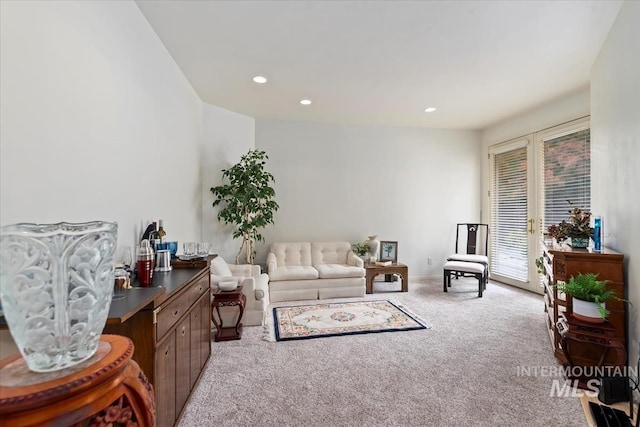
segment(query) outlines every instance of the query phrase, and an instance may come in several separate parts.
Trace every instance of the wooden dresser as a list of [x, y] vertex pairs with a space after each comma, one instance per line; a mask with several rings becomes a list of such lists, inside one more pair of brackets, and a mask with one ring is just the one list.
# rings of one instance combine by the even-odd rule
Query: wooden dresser
[[[567, 362], [560, 345], [560, 334], [556, 326], [561, 312], [572, 313], [572, 298], [557, 291], [554, 285], [560, 282], [568, 282], [571, 277], [583, 273], [593, 273], [598, 274], [598, 280], [608, 280], [607, 289], [614, 289], [619, 297], [627, 298], [627, 291], [624, 284], [623, 273], [623, 255], [606, 248], [599, 254], [588, 250], [548, 244], [542, 244], [544, 269], [543, 281], [546, 318], [555, 357], [563, 363]], [[626, 303], [620, 301], [612, 300], [605, 305], [610, 312], [608, 319], [615, 329], [615, 337], [621, 341], [626, 346], [626, 324], [627, 320]], [[578, 354], [574, 358], [577, 363], [584, 366], [597, 366], [600, 354], [590, 350], [586, 344], [583, 348], [576, 348]], [[613, 360], [605, 360], [604, 364], [613, 364]]]
[[156, 426], [161, 427], [175, 425], [187, 401], [196, 384], [211, 353], [210, 299], [209, 266], [194, 268], [177, 268], [165, 273], [154, 272], [153, 287], [128, 289], [126, 299], [113, 300], [104, 333], [128, 336], [136, 346], [133, 358], [147, 376], [154, 388], [156, 400]]

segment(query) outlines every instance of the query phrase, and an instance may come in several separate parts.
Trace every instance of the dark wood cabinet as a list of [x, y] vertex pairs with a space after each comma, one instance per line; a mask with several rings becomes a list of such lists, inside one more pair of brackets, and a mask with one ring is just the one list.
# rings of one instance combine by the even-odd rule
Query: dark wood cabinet
[[[555, 357], [563, 363], [567, 361], [560, 344], [561, 336], [556, 325], [563, 312], [572, 314], [572, 297], [557, 292], [555, 285], [559, 282], [568, 282], [571, 277], [583, 273], [596, 273], [599, 280], [607, 280], [607, 289], [614, 289], [619, 297], [626, 298], [627, 294], [623, 276], [623, 254], [604, 248], [602, 252], [597, 253], [588, 250], [548, 244], [543, 244], [543, 262], [545, 271], [543, 279], [546, 319]], [[608, 320], [615, 330], [613, 335], [626, 346], [626, 324], [627, 320], [626, 303], [620, 301], [612, 300], [605, 305], [610, 312]], [[575, 364], [586, 366], [598, 366], [601, 349], [593, 348], [587, 342], [582, 345], [576, 345], [572, 347], [572, 358]], [[604, 365], [615, 365], [616, 361], [613, 354], [604, 361]]]
[[153, 280], [153, 287], [128, 289], [126, 299], [113, 302], [105, 329], [105, 333], [128, 336], [134, 343], [136, 350], [134, 357], [156, 390], [157, 426], [162, 427], [175, 425], [211, 354], [211, 333], [209, 315], [210, 292], [209, 281], [209, 266], [196, 268], [179, 268], [166, 273], [155, 273]]

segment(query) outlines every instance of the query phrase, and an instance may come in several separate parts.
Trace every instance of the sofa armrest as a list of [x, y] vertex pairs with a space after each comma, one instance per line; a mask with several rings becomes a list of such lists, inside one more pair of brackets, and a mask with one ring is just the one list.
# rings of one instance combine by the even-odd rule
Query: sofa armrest
[[262, 273], [260, 265], [252, 265], [251, 268], [251, 274], [249, 274], [253, 277], [259, 276]]
[[255, 281], [255, 289], [254, 293], [255, 295], [255, 299], [258, 301], [265, 299], [266, 296], [268, 296], [268, 283], [269, 279], [267, 274], [262, 273], [254, 277]]
[[239, 284], [243, 286], [243, 292], [247, 297], [251, 299], [255, 299], [255, 278], [251, 277], [243, 277]]
[[347, 253], [347, 264], [362, 268], [364, 267], [364, 261], [351, 250]]
[[266, 263], [267, 261], [267, 273], [270, 274], [274, 272], [277, 268], [277, 260], [275, 255], [273, 252], [269, 252], [267, 256]]

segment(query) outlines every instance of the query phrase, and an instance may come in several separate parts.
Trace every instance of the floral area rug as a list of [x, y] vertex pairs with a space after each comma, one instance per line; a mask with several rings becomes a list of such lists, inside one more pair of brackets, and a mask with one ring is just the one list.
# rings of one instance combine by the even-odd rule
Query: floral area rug
[[419, 318], [404, 307], [393, 301], [379, 300], [381, 301], [368, 301], [337, 303], [321, 303], [309, 305], [273, 308], [273, 316], [276, 341], [295, 340], [344, 335], [415, 330], [428, 328]]

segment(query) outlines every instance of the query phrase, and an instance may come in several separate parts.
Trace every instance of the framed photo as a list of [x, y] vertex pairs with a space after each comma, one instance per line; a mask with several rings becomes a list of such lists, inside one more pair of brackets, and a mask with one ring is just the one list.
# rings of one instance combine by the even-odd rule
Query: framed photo
[[398, 243], [397, 241], [380, 241], [380, 261], [392, 261], [393, 263], [397, 263]]

